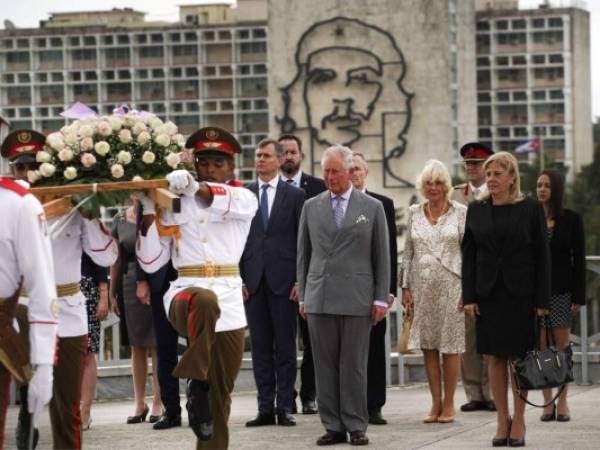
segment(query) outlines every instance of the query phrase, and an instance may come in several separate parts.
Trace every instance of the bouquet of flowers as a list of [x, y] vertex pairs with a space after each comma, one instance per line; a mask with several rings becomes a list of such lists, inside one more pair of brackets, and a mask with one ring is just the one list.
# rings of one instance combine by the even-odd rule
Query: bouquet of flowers
[[[55, 132], [48, 135], [45, 148], [36, 154], [36, 159], [39, 164], [38, 170], [28, 172], [29, 182], [35, 187], [75, 184], [102, 183], [113, 181], [136, 181], [163, 178], [169, 172], [181, 166], [185, 140], [174, 123], [169, 121], [164, 122], [154, 114], [121, 108], [109, 116], [88, 116], [77, 120]], [[81, 207], [83, 213], [87, 212], [91, 216], [98, 217], [100, 206], [108, 207], [123, 203], [129, 196], [129, 192], [119, 191], [99, 192]], [[75, 196], [74, 202], [80, 203], [82, 196]]]

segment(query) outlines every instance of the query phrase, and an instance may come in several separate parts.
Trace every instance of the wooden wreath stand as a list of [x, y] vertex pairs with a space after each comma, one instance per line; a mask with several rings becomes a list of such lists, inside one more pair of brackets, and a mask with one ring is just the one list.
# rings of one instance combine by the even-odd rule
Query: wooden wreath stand
[[167, 189], [168, 183], [165, 179], [159, 179], [155, 180], [132, 181], [116, 182], [111, 182], [92, 184], [79, 184], [32, 188], [30, 192], [38, 198], [43, 205], [46, 218], [48, 219], [65, 214], [72, 209], [72, 195], [77, 194], [99, 192], [122, 191], [146, 191], [147, 195], [154, 201], [158, 208], [166, 209], [176, 213], [181, 211], [180, 197], [174, 194]]

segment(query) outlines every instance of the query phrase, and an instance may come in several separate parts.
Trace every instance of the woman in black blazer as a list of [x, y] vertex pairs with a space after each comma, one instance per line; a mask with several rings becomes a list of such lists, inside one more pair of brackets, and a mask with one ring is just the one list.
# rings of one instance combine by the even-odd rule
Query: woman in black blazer
[[[550, 315], [541, 322], [540, 345], [544, 348], [546, 344], [546, 333], [547, 327], [551, 329], [554, 340], [558, 348], [566, 347], [569, 343], [570, 331], [573, 314], [579, 311], [580, 306], [585, 304], [585, 279], [586, 275], [585, 260], [585, 244], [582, 217], [572, 210], [563, 208], [564, 183], [562, 177], [555, 171], [548, 170], [542, 172], [537, 181], [536, 194], [544, 209], [550, 245], [552, 272], [550, 307]], [[558, 398], [558, 403], [549, 405], [540, 418], [543, 421], [556, 421], [565, 422], [570, 420], [569, 409], [567, 403], [567, 386]], [[552, 390], [543, 390], [544, 403], [548, 403], [552, 398]]]
[[550, 290], [550, 265], [546, 226], [542, 207], [536, 200], [525, 198], [520, 191], [518, 163], [512, 153], [500, 152], [491, 156], [484, 164], [489, 195], [480, 201], [472, 202], [468, 208], [462, 248], [463, 255], [462, 278], [464, 308], [466, 313], [476, 319], [477, 352], [488, 356], [489, 381], [497, 410], [497, 431], [492, 442], [493, 446], [525, 446], [524, 402], [516, 393], [513, 379], [514, 414], [511, 421], [508, 409], [508, 386], [509, 360], [522, 355], [535, 347], [536, 315], [546, 314]]

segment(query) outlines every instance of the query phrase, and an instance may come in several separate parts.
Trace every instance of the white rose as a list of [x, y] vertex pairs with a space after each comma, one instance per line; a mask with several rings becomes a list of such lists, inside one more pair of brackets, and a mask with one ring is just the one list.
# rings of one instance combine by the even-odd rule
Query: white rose
[[27, 176], [29, 183], [33, 184], [41, 178], [41, 175], [39, 171], [37, 169], [36, 171], [28, 170], [27, 172]]
[[77, 170], [75, 167], [71, 166], [69, 166], [63, 171], [63, 175], [66, 179], [71, 180], [75, 179], [77, 175]]
[[157, 144], [163, 147], [165, 147], [169, 146], [170, 142], [170, 138], [169, 135], [165, 134], [159, 134], [154, 140]]
[[80, 142], [80, 149], [83, 151], [89, 151], [93, 149], [94, 145], [93, 139], [90, 137], [84, 137]]
[[144, 181], [144, 178], [138, 175], [137, 175], [132, 178], [132, 181]]
[[179, 147], [183, 147], [185, 145], [185, 141], [186, 141], [183, 135], [181, 134], [176, 134], [172, 136], [172, 143], [174, 143], [178, 145]]
[[168, 127], [164, 124], [162, 124], [153, 129], [154, 135], [168, 134]]
[[55, 173], [56, 169], [56, 168], [53, 164], [47, 163], [42, 163], [39, 168], [39, 171], [42, 176], [46, 177], [50, 177]]
[[46, 140], [47, 144], [52, 148], [58, 151], [62, 150], [65, 146], [65, 142], [61, 133], [56, 132], [49, 135]]
[[123, 143], [130, 143], [132, 140], [132, 136], [131, 131], [127, 129], [124, 129], [120, 131], [118, 135], [119, 136], [119, 140]]
[[139, 121], [138, 121], [133, 125], [132, 130], [132, 131], [134, 135], [138, 135], [143, 132], [146, 131], [146, 126], [143, 122]]
[[46, 163], [50, 162], [52, 158], [50, 154], [46, 151], [38, 151], [36, 155], [36, 162], [41, 163]]
[[79, 135], [84, 138], [87, 137], [92, 137], [94, 133], [94, 130], [92, 126], [88, 125], [84, 125], [79, 128]]
[[168, 165], [174, 169], [176, 169], [180, 162], [180, 158], [178, 154], [176, 153], [169, 153], [165, 158], [165, 160]]
[[151, 164], [155, 161], [156, 157], [154, 153], [150, 151], [145, 151], [142, 156], [142, 161], [146, 164]]
[[95, 164], [96, 163], [96, 159], [94, 155], [90, 153], [84, 153], [81, 157], [80, 162], [81, 160], [81, 164], [85, 167], [88, 168]]
[[101, 156], [105, 156], [110, 150], [110, 145], [105, 141], [99, 141], [94, 145], [94, 149], [97, 154]]
[[155, 130], [159, 127], [163, 125], [163, 121], [156, 117], [152, 119], [149, 124], [152, 129]]
[[122, 165], [120, 164], [115, 164], [111, 166], [111, 175], [115, 178], [121, 178], [124, 174], [124, 170]]
[[108, 121], [111, 126], [113, 131], [117, 131], [121, 129], [123, 125], [123, 123], [122, 119], [118, 117], [113, 116], [108, 118]]
[[146, 131], [142, 131], [137, 137], [137, 142], [142, 145], [144, 145], [149, 142], [151, 138], [150, 134]]
[[99, 134], [103, 136], [108, 136], [112, 134], [112, 128], [111, 124], [107, 121], [101, 121], [97, 126]]
[[78, 141], [77, 135], [74, 133], [67, 133], [69, 134], [65, 134], [64, 139], [65, 143], [69, 145], [73, 145], [77, 143]]
[[167, 134], [172, 135], [176, 134], [178, 130], [178, 127], [171, 121], [167, 121], [165, 124], [165, 126]]
[[121, 150], [117, 155], [117, 158], [118, 162], [126, 165], [129, 164], [132, 160], [132, 156], [130, 152], [125, 151]]
[[70, 161], [73, 159], [74, 155], [73, 151], [67, 148], [64, 149], [63, 149], [58, 153], [58, 157], [60, 161]]

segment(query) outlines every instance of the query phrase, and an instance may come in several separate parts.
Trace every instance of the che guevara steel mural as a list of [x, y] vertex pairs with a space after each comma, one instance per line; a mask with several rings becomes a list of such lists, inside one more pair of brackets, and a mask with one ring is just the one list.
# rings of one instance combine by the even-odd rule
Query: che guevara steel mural
[[296, 73], [292, 81], [281, 89], [284, 111], [276, 119], [282, 133], [299, 133], [306, 130], [310, 139], [310, 160], [315, 162], [315, 149], [337, 143], [362, 151], [367, 147], [381, 152], [376, 159], [383, 162], [384, 187], [408, 187], [412, 184], [395, 172], [393, 162], [403, 156], [407, 146], [406, 134], [411, 122], [411, 101], [414, 95], [405, 89], [402, 82], [406, 72], [406, 63], [403, 55], [391, 34], [380, 28], [357, 19], [342, 16], [315, 23], [304, 32], [298, 42], [295, 54]]

